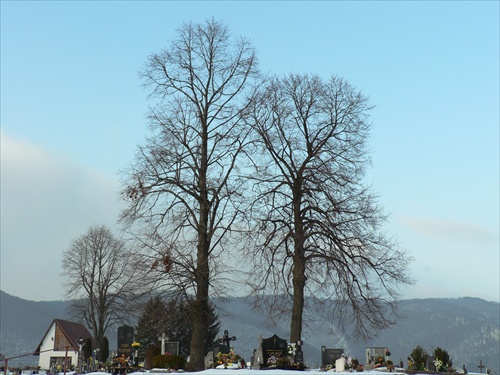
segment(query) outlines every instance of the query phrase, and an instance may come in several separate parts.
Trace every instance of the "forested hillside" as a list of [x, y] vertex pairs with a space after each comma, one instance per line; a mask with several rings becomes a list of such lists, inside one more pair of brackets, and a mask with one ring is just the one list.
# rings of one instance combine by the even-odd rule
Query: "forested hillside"
[[[365, 362], [364, 355], [366, 346], [384, 346], [389, 348], [392, 354], [391, 358], [397, 363], [401, 360], [406, 364], [406, 359], [414, 347], [420, 345], [430, 353], [436, 346], [446, 349], [452, 358], [455, 366], [460, 368], [464, 363], [470, 372], [479, 372], [478, 366], [480, 361], [486, 366], [492, 369], [494, 374], [499, 374], [500, 364], [500, 304], [473, 298], [462, 298], [458, 299], [421, 299], [405, 300], [400, 302], [400, 311], [403, 317], [395, 327], [382, 332], [376, 339], [369, 341], [357, 341], [352, 337], [337, 330], [335, 322], [325, 320], [321, 313], [310, 309], [305, 312], [304, 347], [305, 359], [308, 366], [317, 366], [320, 362], [321, 345], [330, 348], [344, 348], [346, 354], [359, 359], [361, 363]], [[54, 318], [69, 319], [66, 309], [67, 302], [60, 301], [42, 302], [28, 301], [0, 292], [0, 352], [8, 357], [34, 351]], [[248, 360], [259, 343], [259, 338], [266, 338], [275, 334], [288, 340], [289, 324], [286, 315], [277, 326], [266, 325], [265, 315], [251, 309], [251, 300], [247, 297], [222, 300], [218, 299], [214, 300], [221, 322], [221, 330], [228, 330], [230, 335], [238, 337], [232, 344], [236, 352]], [[31, 365], [37, 363], [37, 357], [26, 357], [16, 361], [20, 365]], [[106, 332], [110, 342], [110, 350], [116, 349], [116, 332]]]

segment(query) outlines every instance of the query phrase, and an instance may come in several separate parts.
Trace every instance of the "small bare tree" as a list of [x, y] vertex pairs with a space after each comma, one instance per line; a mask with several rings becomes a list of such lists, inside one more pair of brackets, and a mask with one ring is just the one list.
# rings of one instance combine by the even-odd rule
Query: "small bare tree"
[[125, 321], [124, 312], [129, 310], [128, 305], [135, 294], [134, 290], [138, 282], [134, 278], [134, 271], [130, 262], [131, 256], [125, 246], [124, 242], [114, 237], [110, 230], [104, 226], [99, 225], [90, 227], [87, 232], [73, 241], [70, 247], [63, 252], [62, 261], [62, 275], [65, 279], [66, 297], [71, 299], [70, 308], [71, 313], [85, 323], [93, 332], [94, 338], [101, 347], [107, 329], [115, 323]]
[[226, 265], [228, 241], [238, 215], [243, 182], [237, 178], [238, 160], [249, 132], [241, 118], [248, 105], [249, 80], [256, 72], [256, 61], [253, 46], [244, 39], [232, 39], [226, 26], [211, 19], [201, 24], [185, 24], [178, 31], [178, 37], [167, 50], [150, 56], [142, 76], [153, 97], [160, 100], [152, 109], [149, 117], [153, 134], [139, 149], [135, 162], [126, 173], [123, 194], [128, 203], [127, 209], [123, 212], [122, 219], [127, 228], [142, 244], [146, 277], [155, 282], [157, 287], [184, 294], [184, 301], [192, 301], [193, 323], [189, 365], [194, 370], [204, 370], [204, 341], [209, 324], [209, 290], [215, 286], [213, 280], [221, 281], [220, 271]]
[[366, 167], [371, 163], [365, 147], [370, 128], [368, 120], [369, 106], [366, 98], [352, 88], [345, 80], [335, 77], [325, 82], [317, 76], [303, 75], [291, 75], [285, 78], [273, 78], [255, 100], [251, 119], [263, 153], [254, 158], [256, 170], [252, 177], [255, 181], [255, 188], [259, 193], [251, 211], [257, 226], [252, 235], [258, 243], [248, 255], [254, 264], [251, 281], [260, 306], [267, 302], [274, 313], [282, 313], [278, 306], [291, 310], [291, 343], [301, 339], [303, 310], [307, 296], [335, 300], [333, 312], [341, 327], [353, 323], [356, 335], [365, 336], [392, 323], [394, 315], [397, 286], [411, 282], [407, 275], [408, 257], [393, 240], [385, 236], [380, 229], [386, 218], [376, 203], [376, 197], [363, 183]]

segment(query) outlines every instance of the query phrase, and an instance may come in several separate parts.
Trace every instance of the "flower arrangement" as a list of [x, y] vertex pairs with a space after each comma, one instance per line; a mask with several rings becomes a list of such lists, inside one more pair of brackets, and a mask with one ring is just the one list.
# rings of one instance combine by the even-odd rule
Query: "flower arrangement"
[[442, 371], [440, 370], [443, 365], [443, 362], [436, 357], [436, 358], [433, 362], [435, 366], [437, 371]]
[[128, 367], [130, 359], [129, 357], [125, 357], [125, 356], [123, 353], [122, 356], [119, 356], [112, 359], [111, 364], [112, 367]]
[[386, 366], [390, 373], [391, 372], [395, 369], [394, 368], [393, 361], [391, 360], [387, 360], [386, 362]]
[[138, 342], [133, 342], [131, 345], [133, 349], [138, 349], [140, 347], [140, 343]]
[[278, 357], [276, 360], [276, 365], [278, 368], [285, 369], [289, 367], [289, 363], [290, 361], [288, 357], [286, 356], [282, 356], [284, 357]]
[[226, 368], [228, 364], [237, 363], [241, 360], [241, 356], [237, 354], [236, 355], [233, 349], [230, 349], [228, 353], [217, 352], [217, 359], [218, 365], [224, 365]]
[[357, 370], [360, 365], [359, 362], [360, 361], [356, 358], [351, 358], [350, 362], [350, 366], [351, 366], [353, 370]]
[[276, 366], [277, 362], [277, 357], [273, 355], [269, 357], [267, 361], [267, 366]]

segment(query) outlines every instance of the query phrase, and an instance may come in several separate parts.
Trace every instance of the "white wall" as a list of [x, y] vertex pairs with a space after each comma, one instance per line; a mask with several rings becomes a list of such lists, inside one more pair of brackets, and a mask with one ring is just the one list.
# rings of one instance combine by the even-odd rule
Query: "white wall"
[[[66, 356], [66, 352], [64, 350], [60, 351], [54, 351], [55, 328], [55, 324], [54, 322], [43, 339], [40, 349], [39, 361], [39, 365], [42, 370], [50, 370], [50, 357], [60, 357], [64, 358]], [[68, 359], [71, 358], [71, 363], [76, 367], [78, 363], [78, 352], [73, 350], [68, 350], [67, 355]]]

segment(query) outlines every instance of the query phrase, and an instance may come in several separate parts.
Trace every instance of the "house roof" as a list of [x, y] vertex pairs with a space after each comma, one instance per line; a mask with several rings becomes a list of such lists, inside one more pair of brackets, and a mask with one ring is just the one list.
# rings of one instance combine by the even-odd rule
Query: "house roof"
[[69, 341], [75, 351], [79, 349], [77, 341], [80, 337], [84, 339], [91, 338], [94, 345], [94, 340], [92, 336], [87, 329], [83, 324], [79, 323], [72, 322], [60, 319], [55, 319], [50, 325], [41, 340], [34, 353], [35, 355], [39, 355], [41, 346], [44, 340], [53, 324], [56, 324], [64, 334]]

